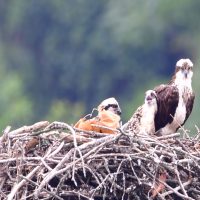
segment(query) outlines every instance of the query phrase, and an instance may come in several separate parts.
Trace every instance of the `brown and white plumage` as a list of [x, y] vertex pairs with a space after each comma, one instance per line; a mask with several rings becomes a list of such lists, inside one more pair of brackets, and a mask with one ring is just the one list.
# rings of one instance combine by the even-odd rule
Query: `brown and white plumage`
[[172, 133], [176, 132], [179, 127], [185, 123], [192, 111], [195, 96], [191, 86], [193, 73], [192, 69], [194, 64], [188, 59], [181, 59], [176, 63], [176, 67], [174, 75], [169, 83], [165, 85], [163, 84], [159, 86], [154, 89], [157, 95], [158, 110], [155, 117], [155, 129], [158, 133], [163, 135]]
[[102, 101], [98, 107], [98, 111], [100, 112], [104, 110], [109, 111], [117, 115], [121, 115], [121, 109], [117, 101], [114, 97], [110, 97], [112, 98], [108, 98]]
[[90, 115], [87, 115], [87, 117], [82, 118], [73, 126], [76, 128], [87, 131], [93, 131], [97, 132], [114, 134], [116, 129], [120, 128], [121, 124], [121, 120], [120, 116], [121, 114], [121, 110], [117, 101], [115, 98], [112, 97], [107, 99], [101, 102], [97, 109], [98, 110], [98, 114], [95, 118], [94, 116], [92, 119]]
[[145, 100], [144, 104], [137, 109], [131, 118], [127, 123], [122, 126], [122, 130], [127, 131], [125, 132], [130, 132], [138, 134], [139, 133], [150, 134], [154, 134], [155, 132], [154, 118], [157, 111], [157, 100], [156, 93], [152, 90], [148, 90], [145, 94]]

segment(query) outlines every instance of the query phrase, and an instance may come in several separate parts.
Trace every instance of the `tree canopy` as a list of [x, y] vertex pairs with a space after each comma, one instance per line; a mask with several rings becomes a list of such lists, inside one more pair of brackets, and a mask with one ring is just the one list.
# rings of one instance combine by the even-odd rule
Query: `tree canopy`
[[124, 120], [128, 119], [134, 111], [143, 101], [145, 90], [150, 89], [156, 85], [168, 80], [173, 72], [176, 61], [183, 57], [189, 57], [194, 63], [194, 87], [197, 95], [194, 110], [188, 124], [190, 128], [198, 124], [199, 102], [198, 91], [200, 87], [198, 79], [199, 49], [200, 38], [199, 33], [200, 26], [197, 22], [200, 17], [200, 1], [174, 0], [165, 1], [125, 0], [96, 1], [90, 0], [65, 0], [41, 0], [29, 1], [25, 0], [11, 1], [1, 0], [0, 5], [0, 76], [1, 90], [0, 103], [1, 116], [0, 125], [2, 129], [7, 125], [18, 126], [24, 123], [31, 123], [38, 120], [47, 119], [52, 121], [57, 120], [73, 123], [83, 115], [89, 112], [105, 98], [115, 96], [122, 108]]

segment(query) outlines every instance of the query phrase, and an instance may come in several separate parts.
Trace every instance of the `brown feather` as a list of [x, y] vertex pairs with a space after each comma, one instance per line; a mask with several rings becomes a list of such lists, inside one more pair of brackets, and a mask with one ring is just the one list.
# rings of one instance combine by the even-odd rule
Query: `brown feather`
[[182, 124], [183, 126], [185, 122], [186, 122], [192, 111], [195, 98], [195, 96], [194, 91], [188, 99], [186, 106], [186, 117], [184, 123]]
[[155, 88], [154, 91], [155, 91], [157, 95], [158, 109], [157, 113], [155, 116], [155, 131], [157, 131], [161, 128], [162, 128], [167, 124], [172, 122], [173, 121], [173, 117], [175, 114], [176, 109], [178, 105], [179, 98], [179, 94], [178, 89], [176, 86], [172, 85], [164, 85], [164, 84]]
[[139, 134], [140, 127], [140, 123], [142, 116], [142, 111], [143, 107], [141, 105], [134, 113], [130, 120], [124, 125], [123, 130], [125, 131], [129, 131], [137, 134], [138, 132]]

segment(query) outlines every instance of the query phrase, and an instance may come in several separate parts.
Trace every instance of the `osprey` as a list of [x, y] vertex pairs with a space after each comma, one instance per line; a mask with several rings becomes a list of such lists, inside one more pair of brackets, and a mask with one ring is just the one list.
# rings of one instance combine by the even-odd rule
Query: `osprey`
[[102, 101], [100, 105], [98, 107], [98, 111], [101, 112], [104, 110], [107, 111], [109, 111], [117, 115], [121, 115], [121, 110], [119, 105], [117, 101], [114, 97], [113, 97], [106, 99]]
[[82, 118], [76, 123], [74, 127], [80, 129], [88, 131], [94, 131], [104, 133], [114, 133], [115, 131], [111, 129], [115, 129], [120, 128], [120, 124], [121, 118], [120, 119], [121, 111], [121, 110], [118, 103], [115, 98], [112, 97], [107, 99], [101, 102], [97, 109], [98, 111], [98, 115], [95, 117], [88, 119], [87, 118], [87, 117]]
[[145, 99], [144, 104], [137, 109], [131, 118], [127, 123], [122, 126], [122, 130], [128, 132], [132, 132], [138, 134], [138, 133], [149, 134], [154, 134], [155, 132], [155, 128], [154, 121], [155, 115], [157, 112], [157, 96], [154, 90], [147, 90], [145, 94]]
[[169, 83], [165, 85], [163, 84], [159, 86], [154, 89], [157, 95], [158, 110], [155, 116], [155, 131], [159, 131], [157, 133], [162, 135], [169, 134], [176, 132], [186, 121], [190, 115], [192, 111], [195, 96], [193, 92], [191, 82], [192, 84], [193, 68], [193, 64], [190, 59], [180, 59], [176, 64], [175, 71], [174, 75]]

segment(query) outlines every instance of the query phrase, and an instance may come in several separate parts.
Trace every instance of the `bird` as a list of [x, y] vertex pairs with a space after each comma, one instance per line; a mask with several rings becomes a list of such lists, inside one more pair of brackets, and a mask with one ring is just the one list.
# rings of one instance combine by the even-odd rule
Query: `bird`
[[151, 135], [155, 134], [155, 126], [154, 121], [155, 115], [157, 112], [157, 96], [154, 90], [149, 90], [145, 92], [145, 98], [144, 103], [142, 106], [138, 107], [129, 121], [123, 125], [121, 129], [126, 132], [128, 132], [136, 134], [140, 134]]
[[195, 97], [192, 87], [193, 65], [192, 61], [188, 58], [184, 59], [181, 59], [177, 61], [174, 74], [168, 84], [162, 84], [154, 88], [155, 93], [156, 91], [157, 98], [158, 110], [155, 116], [155, 130], [157, 135], [165, 135], [174, 133], [182, 126], [183, 126], [186, 121], [190, 115], [192, 111]]
[[119, 128], [120, 128], [121, 124], [121, 116], [120, 118], [121, 113], [121, 109], [117, 101], [114, 97], [112, 97], [102, 101], [98, 107], [97, 106], [98, 115], [95, 117], [87, 119], [87, 117], [82, 118], [73, 126], [76, 128], [87, 131], [93, 131], [103, 133], [108, 133], [112, 134], [116, 132], [114, 131]]

